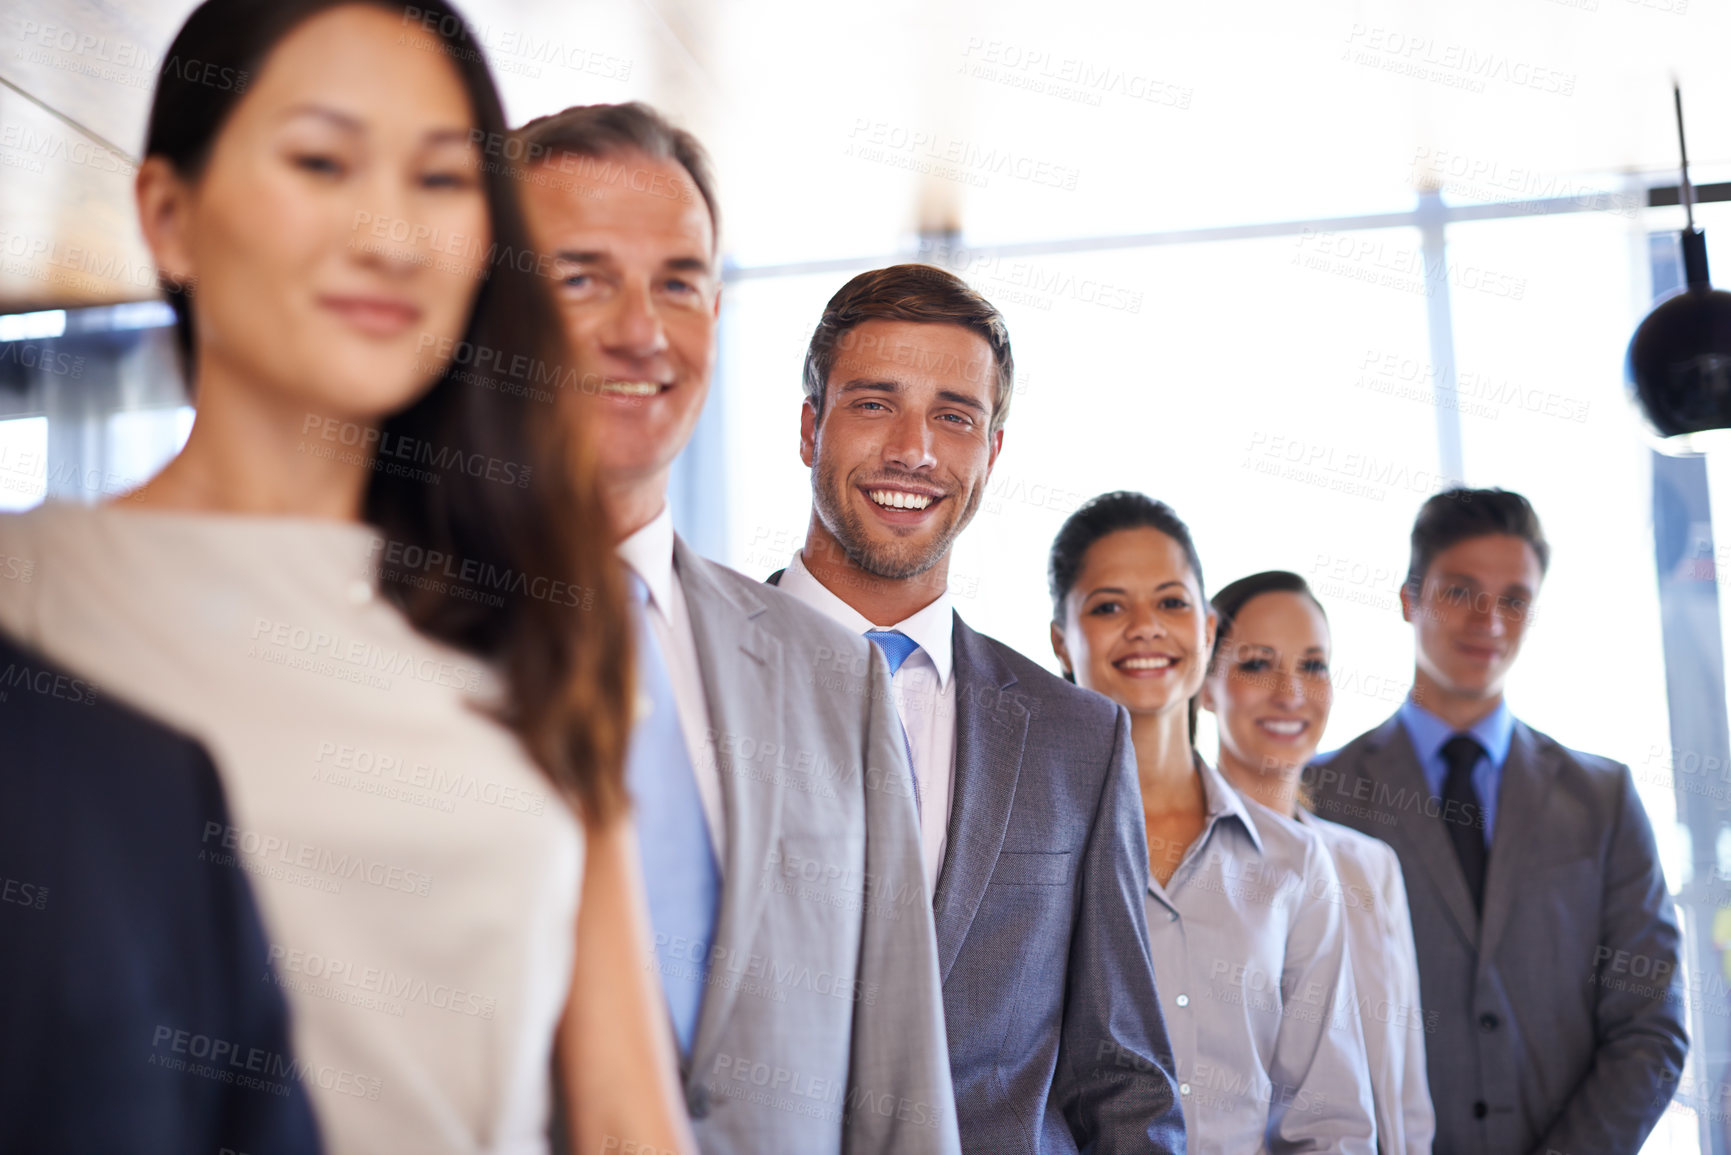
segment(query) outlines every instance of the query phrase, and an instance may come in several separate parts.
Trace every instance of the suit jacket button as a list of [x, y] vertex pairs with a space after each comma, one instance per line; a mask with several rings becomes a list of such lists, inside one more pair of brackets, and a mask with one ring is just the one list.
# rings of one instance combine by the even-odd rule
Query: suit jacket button
[[1478, 1021], [1479, 1025], [1483, 1031], [1488, 1033], [1496, 1030], [1499, 1025], [1500, 1021], [1496, 1014], [1489, 1012], [1485, 1012], [1480, 1015]]
[[691, 1089], [688, 1098], [688, 1113], [694, 1119], [704, 1118], [708, 1113], [709, 1101], [706, 1087], [699, 1085]]
[[1487, 1104], [1481, 1100], [1473, 1103], [1473, 1114], [1476, 1119], [1482, 1119], [1487, 1115], [1488, 1111]]

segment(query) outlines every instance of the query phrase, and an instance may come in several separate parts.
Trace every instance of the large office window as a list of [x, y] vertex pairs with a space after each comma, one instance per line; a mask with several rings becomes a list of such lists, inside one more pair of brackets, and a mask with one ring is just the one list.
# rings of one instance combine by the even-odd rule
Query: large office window
[[[1677, 887], [1685, 857], [1679, 844], [1670, 774], [1655, 753], [1667, 747], [1669, 726], [1651, 531], [1651, 448], [1624, 386], [1623, 358], [1633, 328], [1650, 306], [1637, 264], [1646, 258], [1646, 222], [1614, 214], [1594, 213], [1463, 223], [1449, 228], [1449, 258], [1464, 266], [1498, 267], [1523, 287], [1519, 299], [1472, 292], [1454, 293], [1454, 335], [1462, 385], [1458, 395], [1465, 472], [1473, 484], [1495, 484], [1520, 491], [1534, 502], [1553, 547], [1552, 562], [1523, 654], [1511, 677], [1510, 702], [1524, 720], [1574, 746], [1629, 763], [1656, 830], [1670, 881]], [[1594, 707], [1614, 698], [1615, 709]]]

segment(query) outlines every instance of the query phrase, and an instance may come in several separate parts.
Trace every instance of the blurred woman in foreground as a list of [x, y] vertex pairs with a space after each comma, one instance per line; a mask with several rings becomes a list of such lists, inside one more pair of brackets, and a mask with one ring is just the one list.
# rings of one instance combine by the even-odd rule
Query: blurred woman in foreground
[[1218, 622], [1209, 674], [1202, 687], [1200, 703], [1218, 717], [1220, 773], [1243, 794], [1316, 833], [1328, 848], [1343, 884], [1340, 892], [1375, 1103], [1379, 1149], [1388, 1155], [1430, 1151], [1435, 1121], [1428, 1090], [1416, 952], [1402, 870], [1389, 845], [1313, 814], [1305, 804], [1299, 776], [1318, 748], [1332, 706], [1331, 641], [1326, 615], [1302, 576], [1273, 570], [1235, 581], [1218, 591], [1211, 602]]
[[190, 16], [164, 57], [135, 189], [142, 230], [171, 296], [198, 412], [185, 450], [141, 490], [99, 507], [55, 504], [0, 521], [0, 547], [35, 564], [35, 581], [0, 583], [0, 626], [113, 694], [203, 741], [217, 763], [234, 817], [188, 850], [211, 870], [244, 870], [259, 897], [272, 971], [291, 1005], [295, 1059], [273, 1074], [304, 1081], [331, 1152], [545, 1152], [556, 1043], [577, 1148], [690, 1149], [658, 988], [640, 960], [649, 936], [621, 781], [631, 679], [628, 617], [586, 451], [557, 442], [559, 428], [515, 380], [453, 365], [556, 365], [558, 321], [530, 253], [510, 170], [496, 159], [507, 128], [477, 40], [449, 7], [299, 0], [209, 0]]
[[1329, 897], [1340, 885], [1324, 846], [1291, 819], [1244, 800], [1193, 748], [1193, 698], [1203, 682], [1216, 623], [1203, 595], [1201, 565], [1188, 529], [1168, 506], [1135, 492], [1098, 496], [1069, 516], [1050, 549], [1051, 643], [1066, 676], [1117, 701], [1129, 711], [1141, 785], [1152, 876], [1146, 901], [1150, 946], [1192, 1150], [1199, 1152], [1324, 1151], [1371, 1155], [1376, 1141], [1362, 1037], [1347, 1011], [1354, 1001], [1340, 910]]

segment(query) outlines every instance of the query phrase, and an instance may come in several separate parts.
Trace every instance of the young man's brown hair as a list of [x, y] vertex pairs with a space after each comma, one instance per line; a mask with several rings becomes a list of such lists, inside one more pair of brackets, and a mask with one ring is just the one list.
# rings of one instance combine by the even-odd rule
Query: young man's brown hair
[[983, 337], [992, 350], [997, 377], [990, 432], [1000, 431], [1007, 417], [1013, 390], [1013, 359], [1006, 325], [997, 308], [959, 278], [942, 269], [922, 264], [901, 264], [861, 274], [844, 285], [828, 302], [810, 341], [804, 367], [804, 392], [818, 417], [822, 417], [827, 381], [839, 348], [853, 329], [867, 321], [878, 320], [959, 325]]

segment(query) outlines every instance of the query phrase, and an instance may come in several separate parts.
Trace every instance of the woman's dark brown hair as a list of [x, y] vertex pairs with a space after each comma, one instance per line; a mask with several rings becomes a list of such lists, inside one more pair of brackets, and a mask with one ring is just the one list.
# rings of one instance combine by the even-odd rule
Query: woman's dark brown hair
[[1217, 614], [1217, 626], [1214, 646], [1210, 656], [1211, 666], [1218, 661], [1237, 616], [1252, 599], [1267, 593], [1286, 592], [1299, 594], [1311, 601], [1327, 621], [1326, 612], [1303, 577], [1290, 571], [1265, 571], [1241, 578], [1221, 588], [1209, 602]]
[[[520, 465], [533, 480], [527, 488], [447, 470], [436, 484], [374, 470], [364, 497], [364, 514], [400, 557], [436, 555], [479, 577], [461, 598], [407, 566], [383, 568], [380, 586], [420, 632], [492, 661], [510, 690], [501, 717], [551, 779], [595, 822], [619, 813], [624, 803], [623, 766], [632, 682], [629, 621], [590, 448], [522, 383], [459, 369], [453, 357], [425, 395], [381, 423], [382, 435]], [[517, 189], [520, 175], [499, 146], [509, 139], [500, 101], [477, 39], [464, 19], [441, 0], [419, 0], [413, 8], [370, 0], [208, 0], [191, 14], [163, 58], [148, 125], [145, 155], [165, 158], [184, 180], [198, 180], [223, 126], [274, 48], [307, 18], [355, 2], [401, 15], [405, 34], [437, 49], [450, 61], [468, 95], [482, 152], [493, 249], [465, 331], [455, 350], [486, 351], [492, 365], [558, 366], [564, 359], [562, 330], [549, 287], [538, 275]], [[189, 377], [195, 369], [194, 290], [166, 284]]]
[[[1179, 545], [1195, 579], [1199, 595], [1204, 596], [1201, 560], [1188, 527], [1170, 506], [1136, 491], [1116, 491], [1097, 495], [1078, 508], [1064, 521], [1050, 549], [1048, 564], [1048, 585], [1053, 604], [1053, 624], [1063, 626], [1066, 599], [1083, 568], [1089, 548], [1102, 538], [1121, 530], [1147, 528], [1164, 534]], [[1192, 696], [1187, 709], [1190, 742], [1194, 745], [1200, 698]], [[1065, 672], [1064, 679], [1075, 682], [1074, 674]]]

